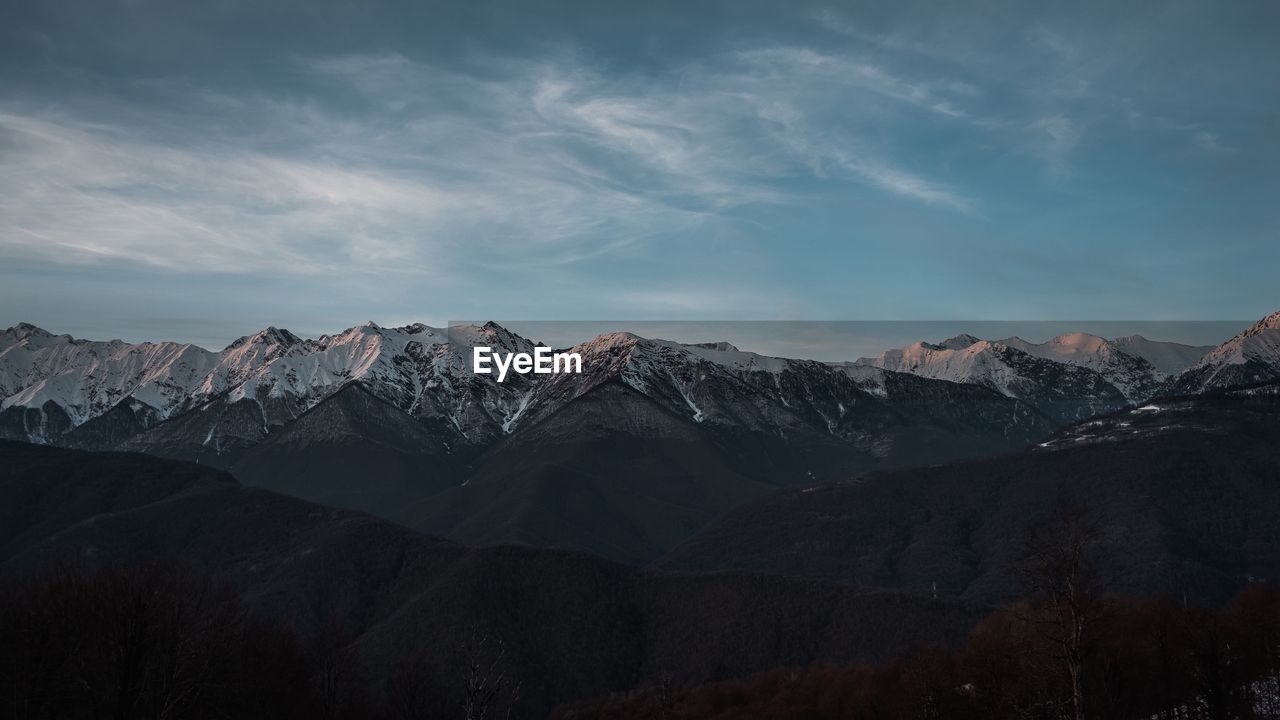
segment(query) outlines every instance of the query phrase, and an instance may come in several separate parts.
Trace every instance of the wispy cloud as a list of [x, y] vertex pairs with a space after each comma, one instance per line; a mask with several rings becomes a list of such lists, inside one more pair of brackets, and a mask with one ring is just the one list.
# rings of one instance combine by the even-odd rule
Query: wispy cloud
[[1034, 136], [1033, 152], [1041, 157], [1054, 177], [1061, 178], [1070, 174], [1070, 155], [1080, 141], [1081, 132], [1074, 121], [1065, 115], [1057, 114], [1040, 117], [1028, 125]]
[[[1171, 11], [1095, 4], [978, 6], [899, 3], [679, 7], [679, 3], [579, 4], [530, 10], [519, 2], [459, 4], [445, 14], [403, 3], [357, 8], [324, 2], [308, 8], [307, 19], [249, 2], [134, 6], [18, 0], [0, 65], [0, 305], [22, 319], [109, 325], [152, 314], [155, 295], [163, 296], [166, 317], [237, 316], [236, 328], [270, 321], [324, 329], [366, 319], [538, 314], [544, 317], [697, 312], [799, 316], [805, 311], [926, 317], [944, 307], [1000, 317], [1012, 304], [1059, 314], [1208, 312], [1190, 291], [1227, 276], [1241, 301], [1218, 302], [1223, 315], [1254, 314], [1274, 251], [1274, 95], [1267, 72], [1277, 57], [1266, 9], [1191, 2]], [[1096, 278], [1098, 257], [1126, 282], [1078, 288], [1080, 276]]]
[[[979, 52], [977, 44], [970, 43], [939, 42], [937, 37], [927, 39], [898, 31], [882, 32], [873, 31], [832, 8], [823, 8], [812, 14], [812, 18], [822, 27], [829, 31], [854, 40], [872, 49], [925, 57], [960, 66], [990, 63], [993, 59], [985, 53]], [[948, 27], [947, 39], [954, 39], [955, 35]]]
[[126, 128], [9, 112], [0, 114], [0, 130], [13, 150], [0, 161], [0, 213], [4, 219], [0, 240], [8, 255], [75, 264], [120, 259], [168, 270], [226, 272], [273, 270], [308, 273], [335, 271], [353, 262], [383, 271], [421, 271], [427, 268], [402, 240], [408, 227], [436, 228], [452, 214], [482, 212], [492, 207], [487, 200], [372, 169], [337, 165], [317, 159], [295, 159], [216, 144], [177, 148], [149, 141]]
[[971, 99], [977, 90], [966, 83], [949, 80], [921, 80], [902, 77], [879, 65], [859, 58], [819, 53], [807, 48], [777, 47], [741, 53], [748, 64], [759, 69], [776, 72], [785, 77], [802, 78], [809, 82], [821, 82], [829, 89], [839, 89], [845, 97], [851, 91], [860, 90], [911, 105], [953, 118], [965, 118], [969, 114], [957, 106], [957, 102]]
[[1217, 133], [1206, 130], [1199, 130], [1194, 135], [1194, 140], [1197, 147], [1204, 152], [1210, 155], [1217, 156], [1228, 156], [1236, 154], [1237, 150], [1233, 147], [1227, 145]]
[[[397, 54], [309, 57], [296, 60], [318, 94], [302, 101], [252, 95], [231, 96], [181, 84], [160, 88], [183, 110], [151, 119], [190, 127], [156, 127], [11, 105], [0, 114], [0, 131], [11, 150], [0, 157], [0, 241], [7, 255], [83, 265], [112, 259], [172, 270], [227, 272], [444, 272], [468, 252], [491, 251], [513, 264], [563, 264], [611, 253], [664, 233], [695, 231], [734, 207], [796, 200], [778, 181], [806, 174], [818, 180], [844, 179], [928, 205], [969, 211], [973, 200], [894, 161], [882, 143], [865, 142], [835, 116], [839, 103], [859, 93], [944, 118], [963, 118], [951, 90], [897, 76], [880, 66], [797, 48], [773, 47], [688, 65], [669, 77], [604, 77], [573, 61], [486, 67], [472, 73], [421, 64]], [[328, 94], [361, 99], [355, 109], [326, 99]]]

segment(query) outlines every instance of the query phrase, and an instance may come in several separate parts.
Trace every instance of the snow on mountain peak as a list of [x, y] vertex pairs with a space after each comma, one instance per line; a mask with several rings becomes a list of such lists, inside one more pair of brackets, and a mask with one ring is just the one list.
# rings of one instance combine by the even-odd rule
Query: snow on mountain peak
[[[457, 383], [449, 376], [463, 368], [460, 351], [449, 349], [449, 333], [420, 324], [390, 330], [371, 323], [308, 341], [274, 325], [236, 340], [218, 353], [188, 344], [76, 340], [68, 336], [55, 336], [25, 323], [5, 331], [6, 342], [0, 344], [0, 410], [12, 407], [42, 408], [50, 400], [66, 412], [74, 427], [126, 400], [136, 400], [154, 409], [154, 416], [160, 420], [224, 394], [229, 403], [247, 399], [263, 402], [264, 419], [269, 423], [285, 422], [352, 380], [363, 380], [380, 396], [407, 410], [415, 409], [427, 385], [454, 387]], [[501, 344], [515, 350], [529, 343], [494, 324], [483, 330], [482, 344]]]
[[1150, 363], [1161, 373], [1166, 376], [1176, 375], [1192, 366], [1214, 347], [1212, 346], [1195, 346], [1172, 342], [1154, 341], [1139, 335], [1132, 335], [1116, 338], [1111, 341], [1111, 345], [1122, 352], [1144, 359]]
[[937, 345], [921, 341], [902, 349], [886, 351], [878, 357], [858, 360], [861, 364], [948, 381], [985, 385], [1011, 397], [1020, 397], [1032, 388], [1043, 385], [1038, 378], [1048, 373], [1066, 377], [1071, 374], [1063, 366], [1086, 369], [1095, 373], [1102, 385], [1110, 384], [1127, 398], [1138, 399], [1152, 391], [1156, 385], [1156, 370], [1146, 361], [1114, 350], [1105, 339], [1084, 333], [1068, 333], [1042, 343], [1033, 343], [1014, 336], [1000, 341], [979, 340], [963, 334]]
[[497, 348], [507, 352], [529, 352], [535, 343], [510, 331], [504, 327], [492, 321], [488, 321], [482, 325], [462, 324], [449, 326], [442, 342], [446, 340], [453, 345], [464, 348], [470, 348], [478, 346], [487, 346]]
[[[735, 422], [749, 425], [774, 412], [800, 412], [801, 405], [820, 407], [815, 414], [831, 418], [832, 433], [843, 413], [837, 401], [830, 401], [832, 377], [847, 376], [862, 392], [883, 393], [883, 387], [864, 388], [874, 382], [857, 372], [850, 373], [824, 363], [766, 356], [740, 350], [728, 342], [684, 343], [669, 340], [644, 338], [629, 332], [611, 332], [602, 334], [569, 349], [582, 357], [582, 374], [555, 374], [534, 386], [527, 402], [522, 402], [522, 411], [503, 427], [512, 432], [519, 423], [533, 422], [554, 412], [559, 407], [609, 382], [617, 381], [667, 407], [671, 411], [699, 423]], [[816, 380], [816, 385], [805, 385], [802, 377]], [[851, 397], [845, 400], [850, 406], [855, 400]]]
[[739, 348], [726, 341], [719, 341], [715, 342], [691, 343], [686, 343], [686, 347], [693, 347], [712, 350], [734, 352], [740, 352]]
[[1098, 358], [1108, 356], [1114, 350], [1107, 340], [1098, 336], [1081, 332], [1076, 332], [1057, 336], [1043, 343], [1033, 343], [1017, 337], [1011, 337], [999, 342], [1035, 356], [1058, 361], [1076, 364], [1095, 364]]
[[1280, 368], [1280, 310], [1265, 317], [1205, 355], [1194, 367], [1198, 368], [1229, 365], [1239, 365], [1251, 362], [1256, 362]]
[[264, 345], [291, 346], [304, 342], [288, 330], [270, 326], [254, 334], [240, 337], [227, 346], [226, 350], [253, 345]]
[[1049, 340], [1048, 344], [1062, 348], [1068, 348], [1074, 352], [1086, 352], [1093, 353], [1102, 352], [1112, 347], [1106, 339], [1099, 336], [1081, 332], [1074, 332], [1057, 336]]
[[1254, 327], [1260, 330], [1280, 330], [1280, 311], [1276, 311], [1256, 323]]
[[[350, 382], [358, 380], [378, 396], [415, 416], [443, 420], [470, 438], [512, 430], [525, 412], [542, 401], [544, 409], [613, 378], [647, 394], [665, 398], [678, 412], [687, 409], [698, 421], [715, 421], [721, 402], [708, 387], [749, 387], [792, 403], [795, 377], [815, 377], [828, 365], [748, 353], [727, 342], [684, 343], [645, 339], [628, 332], [605, 333], [572, 348], [583, 356], [583, 376], [555, 376], [544, 382], [491, 383], [465, 372], [473, 347], [484, 345], [506, 352], [531, 352], [534, 343], [493, 322], [437, 328], [418, 323], [388, 329], [371, 322], [311, 340], [274, 326], [238, 339], [217, 353], [188, 344], [76, 340], [23, 322], [0, 333], [0, 411], [16, 406], [38, 410], [51, 401], [64, 410], [74, 426], [106, 412], [123, 401], [139, 402], [154, 410], [147, 415], [161, 421], [218, 397], [257, 402], [267, 426], [287, 422]], [[856, 364], [943, 380], [981, 384], [1013, 397], [1045, 391], [1056, 383], [1073, 383], [1085, 392], [1120, 390], [1129, 399], [1143, 399], [1160, 373], [1171, 373], [1195, 361], [1205, 349], [1132, 337], [1111, 341], [1084, 333], [1067, 333], [1041, 344], [1014, 338], [995, 342], [961, 334], [935, 345], [923, 341]], [[1214, 351], [1220, 361], [1260, 355], [1280, 358], [1280, 313], [1275, 313]], [[848, 366], [837, 370], [871, 393], [884, 392], [884, 374]]]
[[32, 324], [24, 322], [19, 323], [5, 330], [3, 335], [12, 336], [14, 339], [19, 341], [31, 336], [52, 337], [52, 334]]
[[1248, 385], [1273, 380], [1280, 376], [1280, 312], [1275, 312], [1263, 318], [1243, 331], [1205, 354], [1170, 382], [1168, 392], [1175, 394], [1192, 394], [1214, 389]]
[[979, 338], [969, 334], [963, 333], [947, 339], [939, 343], [937, 347], [948, 349], [959, 350], [967, 348], [979, 342]]
[[906, 372], [930, 378], [955, 382], [975, 382], [977, 377], [989, 375], [994, 345], [989, 341], [977, 340], [966, 345], [963, 341], [956, 343], [962, 347], [952, 347], [920, 341], [904, 348], [886, 351], [876, 358], [861, 358], [858, 363], [898, 372]]
[[396, 331], [409, 335], [416, 335], [425, 334], [429, 336], [434, 335], [434, 329], [422, 323], [411, 323], [411, 324], [395, 328]]

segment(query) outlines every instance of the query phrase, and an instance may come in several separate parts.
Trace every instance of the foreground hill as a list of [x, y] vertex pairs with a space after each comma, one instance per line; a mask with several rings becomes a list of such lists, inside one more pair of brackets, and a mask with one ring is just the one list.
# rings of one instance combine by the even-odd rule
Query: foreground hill
[[1097, 532], [1092, 544], [1112, 591], [1142, 595], [1168, 593], [1212, 602], [1225, 598], [1251, 579], [1280, 578], [1280, 395], [1275, 383], [1254, 388], [1163, 400], [1068, 428], [1039, 446], [1018, 454], [932, 467], [868, 474], [850, 482], [779, 491], [743, 506], [706, 528], [658, 563], [663, 568], [702, 571], [730, 569], [786, 574], [873, 586], [931, 592], [978, 602], [1000, 602], [1015, 596], [1019, 588], [1010, 572], [1028, 532], [1065, 507], [1083, 513]]
[[782, 664], [888, 658], [916, 643], [959, 639], [981, 613], [969, 605], [882, 592], [868, 592], [840, 584], [739, 573], [689, 574], [643, 571], [576, 553], [513, 547], [463, 547], [363, 514], [329, 508], [238, 484], [221, 471], [133, 454], [93, 453], [0, 442], [0, 565], [9, 570], [40, 567], [72, 550], [92, 563], [173, 556], [231, 582], [258, 609], [309, 634], [340, 636], [358, 653], [371, 677], [386, 680], [411, 667], [429, 691], [445, 698], [458, 691], [458, 649], [479, 635], [499, 639], [507, 646], [506, 671], [522, 684], [522, 711], [533, 718], [555, 704], [654, 684], [666, 676], [686, 684], [742, 676]]

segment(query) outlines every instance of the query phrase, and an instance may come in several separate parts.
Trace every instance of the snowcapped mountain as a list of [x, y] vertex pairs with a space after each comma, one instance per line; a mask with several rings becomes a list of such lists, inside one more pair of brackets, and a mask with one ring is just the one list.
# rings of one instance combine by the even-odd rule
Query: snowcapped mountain
[[[678, 417], [697, 424], [774, 437], [821, 436], [856, 445], [872, 457], [888, 457], [906, 445], [906, 432], [964, 434], [956, 423], [973, 423], [974, 432], [1005, 443], [1031, 439], [1048, 427], [1116, 409], [1156, 394], [1167, 376], [1197, 358], [1204, 349], [1134, 337], [1111, 340], [1076, 332], [1036, 344], [1015, 337], [993, 342], [962, 334], [938, 344], [922, 342], [854, 363], [830, 363], [763, 356], [720, 342], [685, 344], [622, 333], [605, 334], [570, 349], [583, 357], [583, 374], [511, 375], [504, 382], [468, 371], [471, 347], [485, 344], [507, 352], [530, 352], [535, 344], [495, 324], [440, 329], [418, 324], [389, 328], [370, 323], [309, 340], [274, 327], [240, 338], [217, 353], [189, 344], [81, 340], [22, 324], [0, 332], [0, 437], [89, 448], [118, 447], [228, 463], [353, 382], [430, 430], [447, 451], [479, 451], [517, 430], [539, 422], [606, 383], [619, 382]], [[1265, 375], [1275, 355], [1277, 315], [1215, 350], [1182, 376]]]
[[920, 342], [899, 350], [886, 351], [876, 358], [862, 358], [859, 363], [892, 371], [909, 373], [935, 379], [978, 385], [989, 388], [1007, 397], [1022, 400], [1058, 422], [1066, 422], [1118, 408], [1128, 403], [1124, 393], [1095, 370], [1078, 365], [1040, 357], [1000, 342], [981, 340], [965, 345], [972, 337], [962, 336], [937, 345]]
[[[209, 421], [209, 442], [216, 440], [217, 418], [230, 408], [253, 407], [251, 425], [267, 428], [287, 423], [349, 382], [359, 380], [380, 397], [416, 417], [441, 421], [474, 433], [477, 439], [499, 433], [513, 401], [523, 390], [520, 378], [501, 384], [463, 372], [472, 345], [482, 343], [514, 351], [528, 351], [533, 344], [494, 325], [438, 329], [419, 324], [386, 329], [371, 323], [310, 341], [273, 327], [237, 340], [218, 353], [187, 344], [79, 340], [22, 324], [0, 333], [0, 431], [6, 437], [52, 442], [110, 413], [145, 428], [200, 407]], [[104, 430], [90, 426], [96, 436]]]
[[[1048, 431], [1048, 421], [1027, 406], [952, 384], [906, 378], [875, 368], [776, 358], [741, 351], [727, 343], [682, 344], [621, 333], [605, 334], [572, 348], [583, 357], [583, 374], [511, 375], [504, 382], [468, 371], [471, 347], [484, 344], [506, 351], [531, 352], [533, 343], [494, 324], [437, 329], [418, 324], [388, 329], [372, 323], [308, 340], [276, 327], [240, 338], [218, 353], [190, 345], [84, 341], [21, 324], [0, 336], [0, 436], [87, 448], [124, 448], [227, 465], [352, 382], [431, 430], [447, 449], [481, 449], [522, 427], [536, 423], [603, 384], [619, 381], [688, 422], [781, 438], [808, 435], [860, 446], [871, 458], [893, 454], [895, 438], [914, 427], [916, 435], [984, 433], [999, 444], [1018, 444]], [[955, 425], [957, 414], [968, 416], [968, 425]]]
[[884, 369], [771, 357], [742, 351], [725, 342], [689, 344], [642, 338], [629, 333], [608, 333], [570, 349], [583, 358], [583, 374], [554, 375], [534, 386], [511, 425], [532, 424], [605, 383], [620, 382], [656, 402], [674, 414], [697, 423], [783, 437], [812, 433], [834, 436], [848, 442], [864, 443], [873, 455], [889, 452], [886, 436], [908, 424], [899, 409], [910, 404], [915, 409], [909, 422], [934, 421], [946, 403], [915, 403], [919, 397], [949, 395], [952, 403], [968, 402], [976, 424], [980, 413], [991, 412], [984, 422], [1014, 428], [1009, 435], [1033, 434], [1046, 423], [1028, 407], [1000, 402], [997, 410], [993, 394], [977, 393], [959, 397], [964, 391], [952, 383], [907, 382]]
[[1280, 310], [1269, 315], [1242, 332], [1206, 354], [1199, 361], [1179, 375], [1170, 383], [1169, 390], [1175, 393], [1197, 393], [1215, 389], [1264, 382], [1280, 377]]
[[115, 340], [103, 342], [76, 340], [67, 335], [54, 335], [29, 324], [20, 324], [0, 334], [0, 410], [14, 407], [43, 408], [48, 402], [58, 406], [74, 426], [102, 413], [125, 398], [131, 396], [166, 413], [185, 402], [194, 388], [213, 370], [217, 362], [215, 355], [195, 346], [172, 343], [142, 343], [134, 345]]
[[[0, 437], [90, 449], [123, 449], [217, 465], [251, 485], [382, 515], [416, 528], [479, 542], [526, 542], [574, 547], [628, 561], [647, 562], [740, 501], [777, 487], [844, 479], [867, 471], [1004, 453], [1044, 441], [1064, 423], [1126, 406], [1147, 373], [1155, 377], [1193, 353], [1136, 338], [1123, 341], [1142, 350], [1126, 353], [1118, 342], [1073, 335], [1040, 344], [957, 336], [937, 345], [920, 343], [859, 364], [776, 358], [743, 351], [726, 342], [685, 344], [616, 332], [599, 336], [569, 349], [582, 357], [581, 374], [509, 375], [504, 382], [470, 372], [471, 348], [483, 344], [505, 352], [532, 352], [535, 344], [493, 323], [442, 329], [417, 324], [389, 329], [371, 323], [310, 340], [275, 327], [241, 338], [217, 352], [179, 343], [88, 342], [21, 324], [0, 334]], [[1260, 341], [1245, 338], [1239, 357], [1255, 358]]]
[[1008, 396], [1025, 400], [1062, 421], [1078, 419], [1148, 398], [1160, 391], [1169, 376], [1188, 367], [1211, 348], [1148, 340], [1138, 335], [1111, 340], [1085, 333], [1068, 333], [1037, 344], [1015, 337], [993, 341], [981, 340], [970, 335], [960, 335], [937, 344], [919, 342], [905, 348], [887, 351], [876, 358], [861, 358], [860, 364], [955, 382], [981, 384]]
[[1175, 375], [1192, 366], [1214, 348], [1210, 345], [1196, 346], [1170, 342], [1151, 341], [1137, 334], [1113, 339], [1108, 343], [1115, 349], [1128, 355], [1144, 359], [1152, 365], [1159, 372], [1167, 376]]
[[[1117, 388], [1130, 401], [1138, 401], [1149, 397], [1157, 391], [1164, 376], [1152, 363], [1142, 357], [1120, 350], [1114, 342], [1101, 337], [1085, 333], [1071, 333], [1055, 337], [1043, 343], [1031, 343], [1014, 336], [999, 342], [1040, 358], [1091, 369], [1096, 372]], [[1133, 336], [1139, 340], [1150, 345], [1156, 344], [1138, 336]]]

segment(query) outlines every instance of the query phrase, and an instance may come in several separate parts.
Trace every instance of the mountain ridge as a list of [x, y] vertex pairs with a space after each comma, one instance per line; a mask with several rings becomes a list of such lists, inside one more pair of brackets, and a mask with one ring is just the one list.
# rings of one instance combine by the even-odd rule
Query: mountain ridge
[[[522, 542], [582, 549], [634, 564], [652, 561], [737, 504], [779, 488], [841, 481], [861, 474], [1013, 452], [1052, 440], [1062, 426], [1136, 407], [1136, 381], [1121, 391], [1120, 374], [1155, 378], [1156, 365], [1116, 347], [1140, 346], [1165, 364], [1184, 361], [1198, 350], [1131, 337], [1114, 341], [1072, 333], [1046, 343], [996, 342], [965, 335], [911, 346], [923, 365], [952, 373], [943, 380], [917, 368], [765, 357], [721, 341], [687, 344], [621, 332], [603, 334], [568, 349], [582, 358], [582, 374], [513, 375], [504, 383], [468, 371], [468, 348], [482, 344], [526, 352], [535, 344], [493, 323], [438, 330], [419, 323], [390, 329], [369, 323], [311, 341], [274, 327], [237, 339], [221, 354], [196, 361], [185, 346], [82, 341], [21, 325], [0, 335], [0, 385], [14, 389], [0, 413], [0, 436], [87, 449], [128, 449], [223, 468], [252, 485], [382, 515], [414, 527], [475, 542]], [[1224, 345], [1216, 355], [1254, 361], [1271, 329], [1264, 324]], [[71, 391], [81, 392], [69, 412], [54, 400]], [[167, 398], [167, 414], [142, 398]], [[1230, 343], [1248, 343], [1249, 353], [1231, 353]], [[915, 362], [899, 351], [898, 364]]]
[[[615, 376], [700, 421], [753, 422], [737, 410], [770, 401], [788, 410], [784, 415], [807, 414], [807, 420], [835, 427], [859, 392], [883, 394], [884, 377], [843, 370], [813, 361], [776, 358], [742, 351], [725, 342], [685, 344], [618, 333], [602, 335], [571, 348], [587, 356], [590, 366], [582, 376], [554, 376], [540, 382], [515, 374], [505, 384], [467, 372], [467, 348], [485, 342], [513, 351], [527, 351], [533, 344], [493, 323], [442, 330], [418, 324], [386, 329], [370, 323], [308, 341], [275, 326], [238, 338], [217, 354], [188, 345], [79, 340], [22, 324], [4, 332], [12, 341], [0, 349], [0, 415], [9, 413], [7, 437], [49, 443], [103, 416], [117, 417], [137, 437], [161, 423], [192, 412], [228, 411], [244, 401], [257, 406], [262, 433], [242, 433], [250, 442], [295, 419], [349, 382], [361, 381], [371, 392], [418, 419], [455, 428], [458, 443], [484, 446]], [[124, 429], [91, 427], [69, 440], [76, 447], [112, 447], [120, 443]], [[708, 372], [725, 386], [736, 385], [739, 408], [731, 409], [705, 392]], [[845, 386], [843, 398], [816, 399], [829, 391], [824, 386]], [[806, 375], [804, 387], [783, 387], [789, 379]]]
[[[464, 376], [467, 348], [486, 341], [508, 350], [528, 350], [533, 344], [493, 323], [439, 329], [418, 323], [386, 329], [372, 322], [308, 340], [275, 326], [238, 338], [216, 353], [188, 343], [95, 341], [54, 334], [26, 322], [0, 332], [0, 411], [49, 415], [51, 400], [68, 418], [54, 417], [20, 439], [53, 443], [59, 434], [111, 411], [125, 399], [148, 406], [132, 408], [144, 428], [183, 413], [227, 393], [228, 403], [250, 398], [263, 406], [267, 426], [287, 423], [350, 380], [361, 379], [377, 394], [411, 414], [435, 417], [451, 423], [478, 444], [512, 431], [533, 401], [517, 375], [508, 383], [476, 383]], [[1109, 341], [1077, 332], [1037, 344], [1014, 338], [993, 342], [962, 334], [935, 346], [923, 341], [901, 351], [887, 351], [877, 359], [863, 358], [855, 363], [955, 382], [978, 382], [1014, 398], [1020, 396], [988, 368], [945, 367], [948, 354], [979, 359], [992, 368], [1010, 365], [1008, 347], [1039, 359], [1094, 369], [1130, 401], [1143, 399], [1161, 374], [1204, 348], [1157, 342], [1136, 336]], [[573, 348], [586, 352], [627, 344], [651, 356], [654, 350], [684, 353], [686, 359], [740, 372], [757, 370], [775, 372], [813, 361], [781, 359], [742, 351], [727, 342], [680, 343], [619, 333], [600, 335]], [[1075, 359], [1054, 350], [1070, 337], [1091, 338], [1105, 352], [1075, 353]], [[1079, 382], [1084, 375], [1068, 369], [1060, 373], [1089, 392], [1111, 395], [1100, 382]], [[639, 388], [644, 382], [625, 357], [616, 371]], [[1109, 355], [1137, 365], [1122, 369], [1132, 377], [1118, 378], [1119, 371], [1107, 372]], [[697, 404], [684, 388], [666, 388], [680, 397], [698, 417]], [[1076, 412], [1107, 409], [1116, 399], [1108, 396]], [[1162, 367], [1143, 366], [1144, 354], [1155, 357]], [[944, 359], [942, 370], [930, 369], [937, 357]], [[884, 383], [867, 377], [868, 390]]]
[[[1070, 332], [1036, 343], [1015, 336], [998, 340], [986, 340], [964, 334], [933, 344], [923, 340], [903, 348], [888, 350], [875, 357], [858, 359], [859, 364], [952, 381], [985, 385], [1011, 397], [1018, 397], [1033, 402], [1052, 386], [1076, 387], [1081, 404], [1060, 418], [1067, 421], [1083, 419], [1084, 415], [1110, 411], [1168, 391], [1171, 385], [1208, 355], [1219, 351], [1220, 346], [1198, 346], [1150, 340], [1138, 334], [1111, 339], [1083, 332]], [[1107, 390], [1107, 385], [1119, 393], [1119, 397]]]
[[1208, 353], [1171, 383], [1169, 391], [1188, 393], [1263, 382], [1280, 374], [1280, 310], [1263, 318]]

